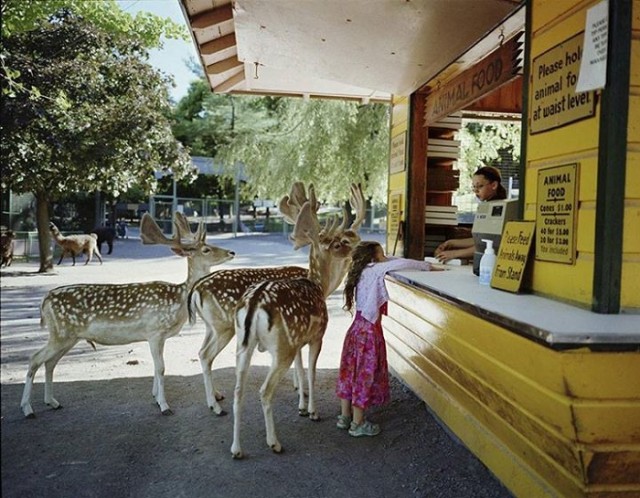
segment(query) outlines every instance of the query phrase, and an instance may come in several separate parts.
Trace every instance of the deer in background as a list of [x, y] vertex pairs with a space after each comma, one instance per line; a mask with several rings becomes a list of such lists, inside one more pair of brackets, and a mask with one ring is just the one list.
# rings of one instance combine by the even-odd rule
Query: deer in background
[[14, 253], [16, 235], [14, 231], [8, 230], [2, 233], [0, 237], [0, 252], [1, 258], [0, 267], [7, 267], [11, 265], [13, 259]]
[[49, 331], [48, 343], [31, 357], [21, 402], [21, 409], [26, 417], [32, 418], [34, 414], [31, 404], [31, 392], [35, 375], [41, 364], [45, 364], [45, 383], [44, 402], [56, 409], [61, 405], [53, 396], [53, 371], [59, 360], [80, 340], [85, 340], [95, 348], [95, 343], [106, 345], [121, 345], [144, 341], [148, 341], [154, 364], [154, 376], [152, 393], [164, 416], [172, 413], [165, 397], [163, 352], [165, 340], [178, 334], [188, 317], [187, 306], [188, 292], [195, 281], [210, 272], [211, 266], [221, 264], [234, 258], [234, 252], [206, 244], [206, 232], [202, 222], [195, 234], [191, 233], [187, 219], [180, 213], [176, 213], [174, 219], [175, 235], [170, 239], [166, 237], [150, 215], [146, 213], [141, 220], [140, 231], [143, 244], [157, 244], [168, 245], [175, 254], [187, 258], [188, 274], [186, 281], [180, 284], [158, 281], [122, 284], [83, 284], [64, 286], [53, 289], [45, 297], [41, 305], [41, 326], [46, 326]]
[[[308, 277], [309, 270], [298, 266], [287, 266], [283, 267], [232, 269], [218, 270], [204, 277], [193, 286], [188, 301], [190, 323], [195, 323], [195, 311], [205, 322], [206, 333], [199, 355], [203, 376], [207, 403], [210, 409], [219, 416], [227, 414], [218, 403], [223, 397], [214, 387], [212, 364], [216, 357], [227, 345], [235, 334], [234, 318], [236, 305], [247, 289], [258, 282]], [[339, 286], [347, 271], [352, 250], [361, 240], [357, 232], [365, 218], [365, 202], [360, 185], [352, 184], [350, 202], [356, 213], [353, 223], [347, 228], [348, 215], [344, 211], [341, 225], [337, 218], [330, 218], [322, 231], [318, 234], [319, 242], [313, 264], [317, 267], [323, 281], [327, 297]], [[307, 200], [303, 185], [299, 183], [294, 185], [286, 205], [282, 211], [288, 223], [295, 224], [296, 212], [292, 211], [294, 206], [300, 206]], [[300, 415], [307, 416], [303, 389], [304, 377], [301, 354], [297, 354], [295, 359], [296, 371], [293, 384], [299, 388], [299, 399], [298, 408]]]
[[[283, 450], [276, 434], [273, 417], [272, 399], [279, 382], [304, 345], [309, 345], [308, 374], [308, 411], [310, 420], [319, 420], [315, 405], [315, 388], [316, 366], [328, 320], [326, 298], [344, 277], [353, 248], [351, 244], [342, 244], [331, 253], [325, 246], [317, 216], [319, 206], [313, 186], [309, 187], [308, 199], [301, 183], [295, 183], [290, 194], [280, 201], [280, 210], [287, 219], [296, 221], [291, 238], [296, 249], [310, 244], [308, 276], [304, 278], [299, 278], [260, 282], [249, 287], [236, 306], [235, 319], [235, 328], [237, 343], [236, 385], [234, 391], [234, 425], [231, 452], [234, 459], [244, 458], [240, 438], [243, 399], [247, 375], [253, 353], [256, 347], [271, 354], [272, 360], [269, 372], [259, 391], [265, 420], [267, 445], [277, 454]], [[354, 242], [360, 238], [353, 230], [349, 236]]]
[[55, 224], [50, 221], [49, 228], [56, 242], [60, 246], [62, 250], [60, 258], [57, 264], [60, 265], [63, 258], [67, 255], [71, 256], [75, 267], [76, 256], [82, 254], [86, 254], [87, 258], [85, 265], [91, 262], [94, 253], [102, 265], [102, 258], [97, 245], [97, 241], [98, 237], [96, 233], [63, 236]]

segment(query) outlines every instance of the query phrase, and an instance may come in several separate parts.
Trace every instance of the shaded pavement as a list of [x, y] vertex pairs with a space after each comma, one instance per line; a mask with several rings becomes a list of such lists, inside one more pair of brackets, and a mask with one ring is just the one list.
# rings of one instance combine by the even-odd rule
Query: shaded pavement
[[[165, 349], [167, 399], [175, 415], [162, 417], [151, 396], [152, 362], [147, 343], [92, 348], [80, 343], [61, 360], [55, 371], [55, 394], [65, 408], [53, 411], [42, 403], [44, 367], [37, 374], [32, 399], [37, 418], [25, 420], [19, 407], [29, 356], [46, 343], [47, 333], [39, 328], [39, 303], [49, 288], [80, 282], [184, 281], [187, 264], [163, 246], [143, 246], [133, 232], [129, 240], [117, 240], [112, 255], [104, 255], [104, 264], [76, 265], [66, 261], [51, 275], [37, 275], [38, 262], [17, 262], [1, 271], [1, 399], [2, 497], [302, 497], [475, 497], [508, 498], [510, 494], [471, 453], [442, 428], [419, 399], [396, 379], [392, 379], [392, 404], [371, 412], [370, 419], [381, 424], [383, 432], [375, 438], [352, 438], [334, 427], [339, 408], [334, 392], [341, 344], [351, 317], [342, 310], [341, 288], [328, 298], [330, 320], [318, 366], [318, 410], [322, 419], [318, 424], [297, 415], [297, 399], [289, 374], [278, 387], [274, 405], [274, 419], [285, 453], [275, 456], [267, 446], [258, 392], [271, 358], [265, 353], [254, 354], [245, 400], [243, 431], [244, 460], [236, 461], [230, 457], [233, 416], [216, 417], [206, 406], [197, 353], [204, 334], [203, 322], [185, 326], [179, 335], [167, 341]], [[209, 237], [208, 242], [236, 251], [237, 257], [219, 268], [292, 264], [307, 265], [306, 250], [294, 251], [282, 235], [259, 234], [236, 237]], [[233, 341], [213, 363], [217, 387], [227, 395], [222, 407], [232, 413], [235, 348]], [[379, 234], [364, 234], [363, 238], [383, 240]]]

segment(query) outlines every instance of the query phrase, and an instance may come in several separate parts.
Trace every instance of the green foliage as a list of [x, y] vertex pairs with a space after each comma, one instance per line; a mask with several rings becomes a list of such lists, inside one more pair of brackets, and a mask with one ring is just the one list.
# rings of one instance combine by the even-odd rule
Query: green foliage
[[146, 12], [139, 12], [134, 16], [122, 10], [115, 0], [4, 0], [1, 7], [2, 19], [2, 70], [0, 74], [3, 80], [3, 95], [15, 96], [16, 92], [32, 93], [31, 98], [39, 98], [42, 92], [36, 87], [30, 87], [21, 79], [21, 70], [10, 63], [5, 40], [14, 35], [40, 29], [44, 26], [62, 10], [73, 13], [89, 21], [94, 26], [111, 35], [148, 48], [162, 47], [164, 39], [189, 39], [185, 26], [174, 23], [170, 18], [162, 18]]
[[46, 192], [51, 199], [70, 192], [99, 190], [117, 195], [137, 182], [148, 192], [155, 186], [154, 171], [171, 169], [180, 176], [190, 173], [189, 158], [172, 136], [167, 116], [170, 111], [165, 78], [145, 62], [146, 50], [133, 39], [112, 36], [68, 12], [63, 12], [53, 23], [40, 29], [15, 35], [6, 40], [11, 66], [20, 68], [24, 82], [55, 98], [34, 98], [30, 95], [20, 94], [6, 100], [2, 110], [3, 135], [2, 154], [4, 166], [2, 185], [16, 192]]
[[[150, 193], [155, 187], [154, 171], [171, 171], [179, 178], [192, 176], [193, 172], [187, 151], [172, 135], [168, 116], [170, 112], [166, 77], [149, 65], [145, 41], [133, 30], [130, 35], [108, 32], [66, 8], [50, 16], [47, 22], [41, 21], [31, 30], [15, 30], [3, 40], [3, 64], [20, 76], [20, 84], [32, 91], [8, 91], [1, 110], [3, 139], [0, 148], [0, 156], [3, 165], [2, 190], [20, 193], [32, 192], [37, 199], [38, 227], [47, 226], [47, 203], [79, 191], [101, 191], [114, 197], [136, 185]], [[40, 240], [41, 258], [50, 258], [48, 245]], [[41, 259], [41, 271], [47, 271], [50, 265]], [[40, 230], [40, 238], [48, 238], [48, 230]]]
[[521, 128], [519, 123], [498, 121], [494, 122], [467, 122], [460, 131], [458, 137], [461, 142], [461, 156], [457, 166], [461, 172], [459, 193], [471, 193], [471, 179], [474, 172], [482, 166], [494, 166], [500, 168], [500, 164], [504, 157], [509, 157], [514, 162], [518, 162], [520, 157]]
[[191, 148], [194, 154], [214, 157], [229, 166], [228, 175], [233, 176], [233, 165], [239, 161], [244, 163], [248, 180], [244, 194], [245, 198], [278, 198], [285, 194], [293, 181], [313, 182], [323, 199], [330, 202], [347, 200], [351, 182], [361, 182], [368, 197], [385, 201], [388, 164], [389, 106], [381, 104], [360, 105], [356, 103], [334, 100], [313, 100], [309, 102], [294, 98], [238, 96], [210, 94], [205, 80], [192, 83], [189, 93], [177, 106], [174, 113], [174, 134]]

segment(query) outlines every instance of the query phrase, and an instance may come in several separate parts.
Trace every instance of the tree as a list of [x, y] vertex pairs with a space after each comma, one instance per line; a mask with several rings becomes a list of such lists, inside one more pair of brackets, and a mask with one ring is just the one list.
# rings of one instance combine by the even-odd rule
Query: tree
[[239, 160], [245, 164], [248, 180], [246, 197], [279, 198], [293, 181], [313, 182], [326, 201], [338, 201], [348, 198], [350, 182], [361, 182], [368, 195], [377, 200], [385, 199], [388, 164], [389, 106], [382, 104], [359, 105], [358, 103], [334, 100], [313, 100], [309, 102], [294, 98], [209, 95], [207, 83], [198, 81], [192, 84], [188, 95], [179, 102], [174, 111], [174, 131], [177, 137], [199, 154], [215, 157], [229, 166], [229, 175], [233, 174], [231, 167]]
[[176, 24], [168, 18], [162, 18], [146, 12], [138, 12], [135, 17], [123, 11], [115, 0], [4, 0], [0, 6], [2, 17], [1, 29], [3, 43], [1, 56], [2, 68], [0, 72], [3, 82], [3, 95], [13, 95], [17, 92], [27, 92], [38, 98], [40, 93], [38, 88], [26, 86], [21, 80], [21, 71], [7, 60], [8, 56], [4, 41], [13, 35], [34, 30], [48, 22], [49, 18], [62, 9], [71, 11], [91, 21], [95, 26], [111, 34], [124, 36], [128, 38], [134, 37], [146, 48], [161, 47], [164, 38], [173, 39], [182, 38], [187, 40], [188, 34], [184, 26]]
[[167, 88], [168, 79], [145, 62], [148, 56], [143, 40], [135, 34], [110, 33], [69, 10], [64, 9], [30, 31], [15, 32], [2, 41], [8, 67], [17, 68], [23, 87], [38, 89], [37, 93], [20, 91], [5, 99], [2, 111], [2, 139], [1, 154], [3, 166], [2, 189], [19, 193], [32, 192], [36, 198], [41, 272], [50, 271], [53, 267], [48, 226], [50, 202], [73, 192], [98, 190], [116, 195], [136, 184], [150, 193], [155, 187], [154, 171], [170, 171], [179, 178], [193, 174], [188, 153], [172, 135], [168, 118], [170, 111]]
[[459, 137], [461, 142], [461, 157], [457, 167], [461, 170], [461, 182], [460, 193], [471, 193], [472, 173], [482, 166], [494, 166], [500, 169], [502, 161], [506, 159], [513, 163], [518, 163], [520, 159], [521, 128], [519, 123], [495, 121], [485, 122], [467, 122], [460, 131]]
[[330, 202], [342, 201], [348, 198], [349, 187], [352, 182], [362, 183], [364, 191], [370, 199], [385, 200], [388, 168], [389, 106], [382, 104], [360, 105], [354, 102], [331, 100], [314, 100], [290, 99], [280, 99], [273, 111], [278, 117], [276, 126], [265, 130], [259, 134], [253, 133], [248, 117], [242, 114], [238, 120], [237, 133], [233, 140], [221, 149], [221, 157], [243, 161], [247, 166], [247, 174], [258, 195], [267, 197], [282, 194], [282, 186], [297, 181], [314, 184], [324, 200]]

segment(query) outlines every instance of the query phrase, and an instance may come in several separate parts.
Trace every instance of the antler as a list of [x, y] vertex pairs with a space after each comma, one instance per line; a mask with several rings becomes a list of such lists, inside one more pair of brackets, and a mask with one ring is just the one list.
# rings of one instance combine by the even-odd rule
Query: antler
[[[365, 218], [366, 212], [366, 206], [365, 201], [360, 184], [351, 183], [351, 188], [350, 203], [356, 213], [354, 220], [349, 229], [355, 232], [362, 224]], [[347, 222], [349, 218], [345, 208], [343, 208], [343, 216], [342, 223], [338, 225], [339, 221], [337, 217], [330, 217], [327, 221], [325, 226], [323, 229], [323, 235], [328, 236], [332, 236], [346, 231]]]
[[309, 187], [309, 199], [304, 203], [299, 211], [291, 237], [291, 239], [294, 243], [294, 250], [317, 241], [318, 243], [320, 230], [317, 215], [319, 204], [316, 199], [315, 190], [312, 184]]
[[[283, 197], [280, 201], [279, 206], [279, 210], [283, 215], [284, 219], [287, 223], [295, 225], [298, 216], [304, 204], [310, 200], [307, 197], [304, 185], [302, 182], [295, 182], [291, 188], [290, 194]], [[314, 196], [312, 207], [315, 212], [319, 209], [320, 205]], [[309, 189], [311, 195], [311, 191], [314, 185], [310, 184]]]
[[[351, 193], [350, 202], [356, 213], [355, 218], [350, 228], [352, 230], [357, 231], [365, 220], [366, 210], [366, 205], [364, 197], [362, 190], [361, 184], [351, 183]], [[346, 224], [346, 217], [344, 222]]]
[[[206, 232], [203, 228], [203, 223], [201, 220], [198, 230], [195, 235], [191, 232], [187, 218], [181, 212], [176, 212], [173, 219], [174, 233], [171, 238], [166, 237], [155, 221], [149, 213], [145, 213], [141, 219], [140, 230], [140, 236], [143, 244], [148, 245], [154, 244], [167, 245], [177, 247], [179, 246], [184, 247], [198, 242], [202, 242], [206, 236]], [[188, 241], [182, 242], [183, 237]]]

